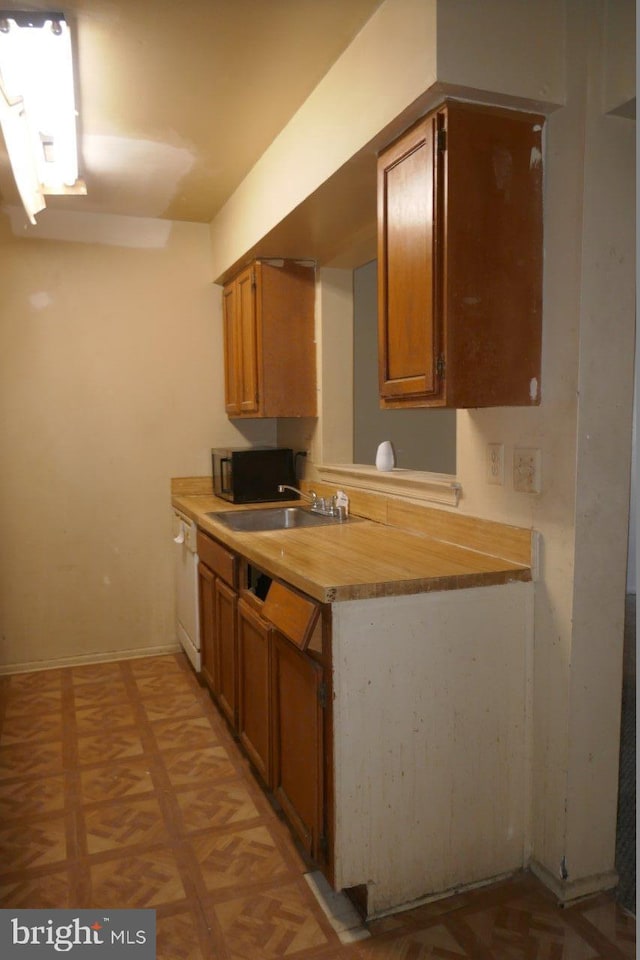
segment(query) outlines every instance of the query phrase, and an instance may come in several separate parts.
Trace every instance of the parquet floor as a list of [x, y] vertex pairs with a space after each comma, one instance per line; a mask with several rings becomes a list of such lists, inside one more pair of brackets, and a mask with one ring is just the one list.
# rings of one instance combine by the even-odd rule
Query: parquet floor
[[370, 923], [370, 938], [342, 945], [303, 877], [307, 869], [284, 826], [265, 799], [222, 721], [181, 655], [14, 675], [0, 680], [0, 907], [153, 908], [157, 911], [157, 960], [270, 960], [279, 956], [300, 960], [463, 960], [618, 960], [635, 957], [635, 920], [606, 895], [562, 911], [529, 874]]

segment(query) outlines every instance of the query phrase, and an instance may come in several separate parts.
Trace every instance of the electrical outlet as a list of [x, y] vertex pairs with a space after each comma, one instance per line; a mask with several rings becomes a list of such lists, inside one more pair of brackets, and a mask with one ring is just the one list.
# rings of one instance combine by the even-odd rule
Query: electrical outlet
[[541, 451], [536, 448], [515, 448], [513, 462], [513, 485], [515, 491], [526, 493], [541, 493]]
[[501, 485], [504, 483], [504, 445], [501, 443], [489, 443], [487, 449], [487, 483]]

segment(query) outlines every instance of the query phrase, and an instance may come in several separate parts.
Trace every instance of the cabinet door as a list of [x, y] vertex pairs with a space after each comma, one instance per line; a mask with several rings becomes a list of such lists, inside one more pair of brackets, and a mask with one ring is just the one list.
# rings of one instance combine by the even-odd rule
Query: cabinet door
[[238, 339], [236, 331], [236, 282], [231, 282], [224, 287], [223, 296], [223, 325], [224, 347], [225, 381], [225, 409], [228, 414], [236, 414], [240, 411], [239, 400], [239, 388], [238, 369], [239, 365], [238, 348]]
[[215, 628], [216, 650], [216, 690], [219, 706], [235, 730], [237, 725], [237, 636], [236, 625], [237, 593], [217, 577], [215, 583]]
[[214, 593], [215, 577], [211, 570], [201, 562], [198, 566], [198, 580], [200, 616], [201, 666], [201, 676], [211, 691], [215, 692], [216, 683], [215, 652], [215, 600]]
[[244, 414], [258, 412], [260, 408], [259, 358], [261, 351], [259, 321], [257, 313], [255, 269], [251, 266], [241, 273], [236, 280], [236, 337], [238, 357], [238, 410]]
[[437, 315], [434, 258], [436, 250], [436, 208], [435, 117], [428, 117], [381, 154], [378, 163], [378, 215], [379, 385], [382, 406], [395, 406], [415, 398], [434, 400], [441, 392], [441, 378], [438, 374], [438, 355], [441, 348], [441, 333]]
[[273, 789], [293, 829], [307, 852], [316, 859], [320, 858], [323, 826], [323, 734], [322, 691], [323, 670], [319, 664], [298, 650], [282, 635], [274, 630], [272, 671], [273, 679]]
[[238, 672], [239, 676], [238, 695], [238, 734], [247, 754], [267, 785], [271, 787], [270, 680], [270, 643], [271, 627], [242, 598], [238, 604]]

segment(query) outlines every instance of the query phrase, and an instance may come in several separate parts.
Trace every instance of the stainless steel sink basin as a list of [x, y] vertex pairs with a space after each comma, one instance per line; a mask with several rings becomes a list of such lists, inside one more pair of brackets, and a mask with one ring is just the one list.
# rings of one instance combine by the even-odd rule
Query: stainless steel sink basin
[[278, 507], [232, 511], [210, 512], [206, 515], [235, 531], [257, 532], [262, 531], [318, 526], [348, 522], [337, 517], [327, 516], [314, 512], [302, 507]]

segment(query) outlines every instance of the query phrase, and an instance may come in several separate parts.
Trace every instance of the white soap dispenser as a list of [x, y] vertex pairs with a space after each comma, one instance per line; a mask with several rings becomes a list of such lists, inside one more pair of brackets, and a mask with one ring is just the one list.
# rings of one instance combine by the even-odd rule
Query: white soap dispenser
[[395, 463], [395, 456], [392, 443], [388, 440], [380, 443], [377, 449], [375, 462], [376, 468], [380, 471], [389, 471], [393, 470]]

